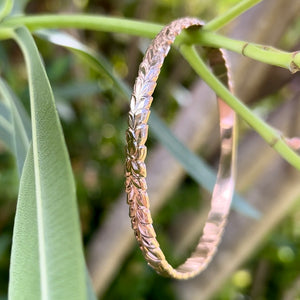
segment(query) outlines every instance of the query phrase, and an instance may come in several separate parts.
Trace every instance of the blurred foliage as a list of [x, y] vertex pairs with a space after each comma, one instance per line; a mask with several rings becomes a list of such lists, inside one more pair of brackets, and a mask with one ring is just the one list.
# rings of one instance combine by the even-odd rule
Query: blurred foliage
[[[37, 43], [46, 65], [48, 75], [56, 97], [75, 176], [84, 242], [87, 244], [95, 231], [102, 223], [111, 206], [124, 189], [123, 179], [124, 151], [128, 101], [114, 88], [110, 79], [104, 75], [100, 76], [66, 50], [52, 45], [45, 41], [37, 39]], [[300, 210], [297, 206], [290, 215], [269, 237], [265, 243], [248, 263], [235, 273], [215, 299], [251, 299], [250, 295], [260, 295], [256, 299], [280, 299], [283, 293], [299, 275], [300, 255]], [[221, 0], [217, 1], [205, 0], [147, 0], [143, 1], [129, 0], [112, 1], [108, 0], [44, 0], [40, 1], [30, 0], [25, 12], [32, 14], [38, 13], [81, 12], [142, 19], [154, 22], [166, 23], [175, 18], [186, 15], [196, 16], [208, 20], [228, 9], [240, 0]], [[170, 280], [162, 278], [149, 268], [137, 247], [128, 257], [103, 298], [107, 300], [120, 299], [140, 300], [145, 299], [177, 299]], [[9, 259], [13, 222], [18, 186], [18, 181], [15, 162], [4, 146], [0, 144], [0, 233], [0, 299], [5, 299], [7, 290]], [[143, 50], [147, 42], [123, 35], [69, 30], [87, 45], [100, 52], [113, 64], [114, 71], [122, 78], [132, 85], [142, 54], [134, 51], [134, 45]], [[171, 197], [156, 219], [160, 234], [159, 238], [167, 256], [172, 256], [173, 250], [171, 224], [180, 214], [199, 209], [201, 197], [199, 187], [187, 177]], [[171, 121], [182, 103], [177, 102], [169, 92], [171, 86], [181, 82], [182, 88], [189, 88], [196, 77], [184, 61], [175, 53], [171, 53], [162, 72], [156, 93], [165, 100], [158, 103], [154, 103], [154, 107], [167, 121]], [[23, 60], [14, 42], [8, 41], [0, 44], [1, 73], [22, 100], [25, 106], [29, 110], [28, 90]], [[256, 109], [265, 112], [273, 109], [283, 100], [276, 94], [257, 104]], [[281, 44], [289, 48], [299, 32], [299, 20], [284, 37]], [[154, 144], [155, 140], [151, 137], [148, 146]], [[258, 276], [262, 276], [263, 283], [257, 281]]]
[[215, 299], [225, 300], [230, 299], [258, 299], [262, 300], [275, 299], [283, 299], [284, 292], [291, 288], [292, 284], [299, 278], [300, 250], [299, 204], [295, 206], [290, 214], [268, 237], [264, 243], [247, 264], [243, 268], [236, 271], [224, 289], [218, 293]]

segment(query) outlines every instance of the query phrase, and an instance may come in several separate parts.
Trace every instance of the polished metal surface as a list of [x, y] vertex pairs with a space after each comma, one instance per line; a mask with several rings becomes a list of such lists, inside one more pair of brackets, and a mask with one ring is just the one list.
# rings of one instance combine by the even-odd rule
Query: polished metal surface
[[[181, 265], [175, 269], [168, 263], [162, 251], [156, 238], [156, 234], [152, 224], [149, 201], [147, 192], [145, 159], [147, 152], [145, 144], [148, 134], [148, 121], [153, 94], [163, 61], [176, 37], [184, 29], [194, 26], [203, 27], [203, 22], [194, 18], [183, 18], [174, 21], [163, 28], [150, 45], [139, 68], [138, 76], [135, 83], [131, 100], [129, 116], [129, 127], [126, 133], [127, 146], [126, 151], [126, 190], [132, 227], [141, 250], [149, 265], [155, 269], [161, 275], [178, 279], [187, 279], [195, 276], [205, 269], [215, 253], [220, 242], [229, 211], [234, 189], [235, 177], [235, 112], [218, 97], [221, 147], [220, 161], [216, 184], [213, 191], [210, 210], [203, 230], [203, 234], [196, 248], [190, 257]], [[220, 49], [205, 48], [207, 57], [212, 70], [223, 84], [232, 89], [224, 54]]]

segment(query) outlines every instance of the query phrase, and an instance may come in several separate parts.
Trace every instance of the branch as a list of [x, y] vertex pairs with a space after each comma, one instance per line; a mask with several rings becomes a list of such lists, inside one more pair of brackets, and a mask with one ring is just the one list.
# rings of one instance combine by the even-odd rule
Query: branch
[[[67, 15], [61, 14], [59, 15], [17, 16], [8, 18], [2, 22], [3, 26], [15, 26], [26, 25], [32, 31], [48, 28], [73, 28], [95, 30], [122, 33], [150, 38], [154, 38], [157, 33], [162, 29], [162, 25], [133, 20], [111, 17], [98, 16], [85, 14], [79, 14]], [[228, 38], [212, 32], [204, 30], [200, 30], [196, 32], [184, 32], [176, 39], [176, 44], [193, 43], [208, 47], [223, 48], [249, 57], [262, 62], [288, 69], [294, 73], [300, 70], [300, 52], [295, 52], [291, 53], [283, 51], [270, 47], [249, 43]]]
[[286, 160], [297, 169], [300, 170], [300, 156], [295, 153], [287, 144], [281, 134], [270, 126], [257, 116], [248, 108], [233, 95], [210, 71], [206, 65], [192, 46], [182, 45], [181, 52], [186, 59], [196, 72], [226, 103], [252, 127], [255, 131], [259, 133], [264, 140], [273, 148]]
[[245, 0], [240, 2], [234, 6], [225, 13], [209, 22], [204, 26], [205, 30], [215, 31], [226, 25], [233, 20], [243, 13], [248, 10], [253, 6], [262, 1], [263, 0]]

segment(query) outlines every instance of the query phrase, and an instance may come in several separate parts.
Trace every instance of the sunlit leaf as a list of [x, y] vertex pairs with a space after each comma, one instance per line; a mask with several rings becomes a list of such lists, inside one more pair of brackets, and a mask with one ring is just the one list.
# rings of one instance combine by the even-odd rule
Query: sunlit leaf
[[32, 148], [29, 152], [23, 171], [19, 194], [19, 201], [17, 210], [13, 240], [10, 275], [9, 292], [10, 299], [54, 299], [88, 299], [88, 293], [86, 285], [86, 271], [81, 240], [74, 181], [62, 130], [56, 110], [52, 91], [38, 51], [32, 37], [26, 28], [22, 27], [15, 30], [15, 38], [21, 48], [25, 58], [28, 73], [31, 107], [32, 131]]

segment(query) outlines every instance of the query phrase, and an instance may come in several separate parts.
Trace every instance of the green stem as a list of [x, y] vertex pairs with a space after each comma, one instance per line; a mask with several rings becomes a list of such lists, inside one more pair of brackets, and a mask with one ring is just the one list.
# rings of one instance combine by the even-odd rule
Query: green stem
[[65, 14], [49, 15], [46, 14], [42, 15], [36, 15], [16, 16], [8, 18], [3, 22], [4, 25], [13, 26], [18, 26], [25, 25], [31, 32], [39, 29], [54, 28], [71, 28], [95, 30], [100, 31], [122, 33], [152, 38], [162, 29], [163, 25], [161, 25], [139, 21], [125, 19], [114, 17], [109, 17], [97, 15], [77, 14]]
[[[206, 66], [193, 47], [183, 44], [186, 43], [198, 43], [205, 46], [228, 49], [263, 62], [271, 64], [289, 69], [293, 72], [300, 70], [300, 53], [290, 53], [267, 47], [230, 39], [218, 34], [202, 30], [194, 32], [185, 32], [177, 38], [176, 44], [181, 44], [181, 51], [187, 60], [195, 70], [226, 102], [276, 150], [288, 161], [296, 168], [300, 170], [300, 158], [283, 140], [279, 133], [254, 114], [224, 87], [215, 77]], [[40, 16], [26, 16], [12, 17], [8, 18], [3, 21], [3, 26], [19, 26], [24, 23], [31, 31], [43, 28], [78, 28], [123, 33], [152, 38], [161, 30], [162, 26], [160, 25], [124, 19], [99, 16], [81, 15], [42, 15]]]
[[13, 36], [14, 32], [13, 28], [9, 27], [1, 27], [0, 32], [0, 40], [2, 40], [11, 39]]
[[193, 46], [182, 45], [180, 49], [181, 53], [193, 68], [196, 72], [216, 93], [219, 96], [240, 116], [256, 131], [260, 134], [267, 143], [272, 147], [286, 160], [292, 165], [300, 171], [300, 158], [284, 141], [280, 133], [270, 126], [257, 116], [248, 108], [233, 95], [231, 93], [211, 72], [204, 62], [199, 56], [197, 52]]
[[280, 67], [287, 69], [294, 73], [300, 70], [300, 52], [288, 52], [284, 51], [268, 46], [261, 45], [238, 40], [231, 39], [221, 35], [211, 32], [203, 30], [204, 31], [199, 31], [190, 33], [190, 41], [193, 41], [207, 47], [223, 48], [243, 55], [261, 62]]
[[244, 0], [242, 1], [241, 1], [230, 9], [225, 13], [217, 17], [209, 22], [204, 26], [205, 30], [215, 31], [219, 29], [227, 24], [249, 9], [253, 6], [262, 1], [263, 0]]
[[[94, 16], [88, 15], [76, 14], [74, 15], [54, 15], [24, 16], [9, 17], [2, 22], [3, 26], [15, 26], [26, 25], [32, 31], [48, 28], [71, 28], [86, 29], [122, 33], [150, 38], [152, 38], [162, 29], [162, 25], [126, 19], [100, 16]], [[260, 45], [253, 44], [231, 39], [215, 33], [204, 30], [185, 32], [177, 38], [177, 43], [198, 43], [204, 46], [222, 48], [239, 53], [262, 62], [288, 69], [293, 73], [300, 70], [300, 53], [291, 53]]]

